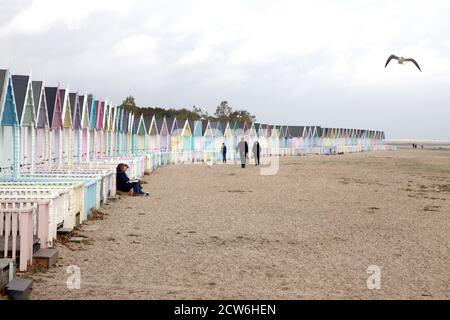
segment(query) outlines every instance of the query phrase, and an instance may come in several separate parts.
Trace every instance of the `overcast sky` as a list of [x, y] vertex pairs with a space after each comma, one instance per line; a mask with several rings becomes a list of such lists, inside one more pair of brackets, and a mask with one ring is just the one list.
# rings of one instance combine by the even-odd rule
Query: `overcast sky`
[[[0, 68], [11, 66], [15, 74], [31, 73], [35, 80], [45, 79], [47, 85], [69, 86], [71, 90], [87, 91], [118, 104], [129, 94], [135, 96], [137, 103], [142, 106], [185, 107], [199, 106], [213, 113], [219, 102], [226, 99], [233, 108], [245, 108], [257, 116], [258, 121], [278, 124], [299, 125], [315, 124], [325, 126], [378, 129], [386, 131], [388, 138], [450, 139], [450, 0], [356, 1], [294, 1], [243, 0], [239, 1], [187, 0], [63, 0], [0, 0]], [[394, 63], [384, 70], [385, 61], [391, 53], [416, 58], [423, 69], [422, 74], [411, 64], [400, 65]]]

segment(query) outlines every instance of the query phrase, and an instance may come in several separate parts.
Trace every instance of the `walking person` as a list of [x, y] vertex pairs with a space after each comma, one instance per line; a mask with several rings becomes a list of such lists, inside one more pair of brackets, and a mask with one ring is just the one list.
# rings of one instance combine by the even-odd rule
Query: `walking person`
[[226, 163], [226, 159], [227, 149], [226, 145], [223, 142], [222, 144], [222, 148], [221, 148], [223, 163]]
[[248, 152], [248, 145], [245, 141], [244, 138], [241, 138], [241, 140], [238, 144], [236, 148], [236, 150], [239, 154], [241, 164], [241, 168], [245, 168], [247, 154]]
[[255, 160], [255, 164], [256, 166], [260, 165], [260, 157], [261, 149], [260, 145], [258, 141], [256, 141], [253, 146], [253, 153]]
[[121, 163], [117, 166], [116, 181], [116, 186], [117, 190], [124, 192], [128, 192], [131, 194], [129, 195], [138, 196], [149, 196], [148, 191], [147, 193], [142, 191], [142, 187], [138, 180], [130, 180], [126, 173], [128, 167], [125, 163]]

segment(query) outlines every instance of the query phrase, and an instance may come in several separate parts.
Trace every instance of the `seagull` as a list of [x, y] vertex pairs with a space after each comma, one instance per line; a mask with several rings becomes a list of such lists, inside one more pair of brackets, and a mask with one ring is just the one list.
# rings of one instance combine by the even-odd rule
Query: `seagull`
[[394, 60], [398, 60], [398, 64], [403, 64], [405, 62], [411, 62], [415, 64], [418, 69], [422, 72], [420, 67], [418, 63], [414, 59], [410, 58], [398, 57], [395, 55], [391, 55], [388, 59], [386, 63], [385, 68], [387, 67], [391, 60], [396, 59]]

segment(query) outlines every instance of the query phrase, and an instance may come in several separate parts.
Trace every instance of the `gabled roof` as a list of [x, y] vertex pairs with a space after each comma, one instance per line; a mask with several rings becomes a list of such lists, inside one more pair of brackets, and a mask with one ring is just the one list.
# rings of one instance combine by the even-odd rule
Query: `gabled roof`
[[96, 125], [96, 129], [99, 130], [103, 130], [103, 119], [104, 107], [106, 102], [104, 101], [99, 100], [97, 114]]
[[91, 108], [90, 109], [90, 129], [95, 129], [97, 124], [97, 117], [99, 104], [99, 100], [94, 100]]
[[202, 122], [201, 120], [197, 120], [193, 122], [195, 123], [194, 124], [193, 131], [192, 133], [194, 137], [202, 137], [203, 135], [202, 129], [203, 130], [202, 126]]
[[19, 120], [17, 116], [17, 113], [15, 101], [14, 92], [11, 75], [9, 70], [0, 70], [0, 85], [1, 83], [0, 92], [0, 117], [1, 125], [6, 125], [10, 126], [19, 124]]
[[142, 113], [141, 116], [139, 120], [139, 124], [136, 133], [140, 135], [144, 135], [147, 134], [147, 130], [146, 119]]
[[176, 117], [172, 118], [174, 119], [171, 119], [172, 122], [170, 126], [170, 134], [173, 136], [179, 136], [181, 133], [181, 129], [179, 127]]
[[[47, 101], [47, 108], [48, 114], [49, 124], [51, 128], [58, 128], [62, 127], [62, 114], [61, 105], [60, 90], [56, 87], [45, 87], [45, 93]], [[55, 115], [58, 118], [54, 118]]]
[[75, 129], [80, 129], [81, 127], [81, 116], [80, 105], [78, 95], [78, 93], [69, 93], [69, 99], [71, 111], [72, 119], [72, 127]]
[[21, 121], [22, 117], [22, 113], [24, 108], [25, 100], [27, 92], [29, 78], [28, 76], [18, 75], [13, 75], [12, 78], [14, 90], [15, 99], [16, 103], [16, 108], [19, 121]]
[[41, 81], [32, 81], [33, 94], [33, 98], [35, 111], [36, 118], [38, 114], [40, 100], [42, 97], [42, 92], [43, 82]]
[[220, 121], [220, 127], [222, 131], [223, 136], [225, 133], [226, 127], [227, 129], [228, 122], [226, 121]]
[[[167, 126], [167, 122], [165, 122], [165, 118], [163, 117], [159, 117], [155, 119], [157, 128], [159, 134], [161, 134], [163, 130]], [[149, 127], [151, 123], [151, 117], [149, 122], [147, 127]]]
[[152, 120], [153, 117], [149, 116], [151, 115], [146, 115], [144, 116], [143, 114], [143, 124], [145, 128], [146, 133], [150, 132], [149, 131]]
[[166, 117], [165, 116], [162, 120], [160, 127], [158, 124], [158, 131], [161, 137], [162, 136], [166, 136], [170, 135], [170, 130], [168, 126], [168, 122]]
[[192, 130], [190, 126], [189, 120], [185, 120], [182, 131], [181, 130], [181, 135], [185, 137], [190, 136], [192, 136]]
[[149, 135], [155, 136], [159, 135], [158, 122], [157, 124], [156, 118], [154, 115], [151, 119], [150, 124], [147, 131]]
[[213, 135], [218, 137], [223, 136], [223, 134], [220, 123], [219, 121], [215, 121], [211, 122], [211, 127], [213, 134]]
[[211, 123], [208, 119], [208, 121], [206, 121], [206, 126], [204, 131], [203, 136], [208, 137], [213, 137], [213, 132], [212, 128]]
[[290, 133], [290, 128], [289, 126], [285, 126], [284, 131], [284, 137], [287, 138], [291, 138], [292, 136], [291, 131]]

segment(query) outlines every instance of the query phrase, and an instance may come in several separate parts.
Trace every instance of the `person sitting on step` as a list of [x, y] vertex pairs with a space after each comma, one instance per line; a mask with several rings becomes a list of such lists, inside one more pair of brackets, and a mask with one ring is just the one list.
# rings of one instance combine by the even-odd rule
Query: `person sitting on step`
[[130, 180], [126, 173], [128, 167], [125, 163], [121, 163], [117, 166], [116, 181], [116, 186], [117, 190], [124, 192], [128, 192], [131, 194], [129, 195], [138, 196], [148, 196], [149, 194], [148, 192], [144, 192], [142, 191], [142, 187], [138, 180]]

